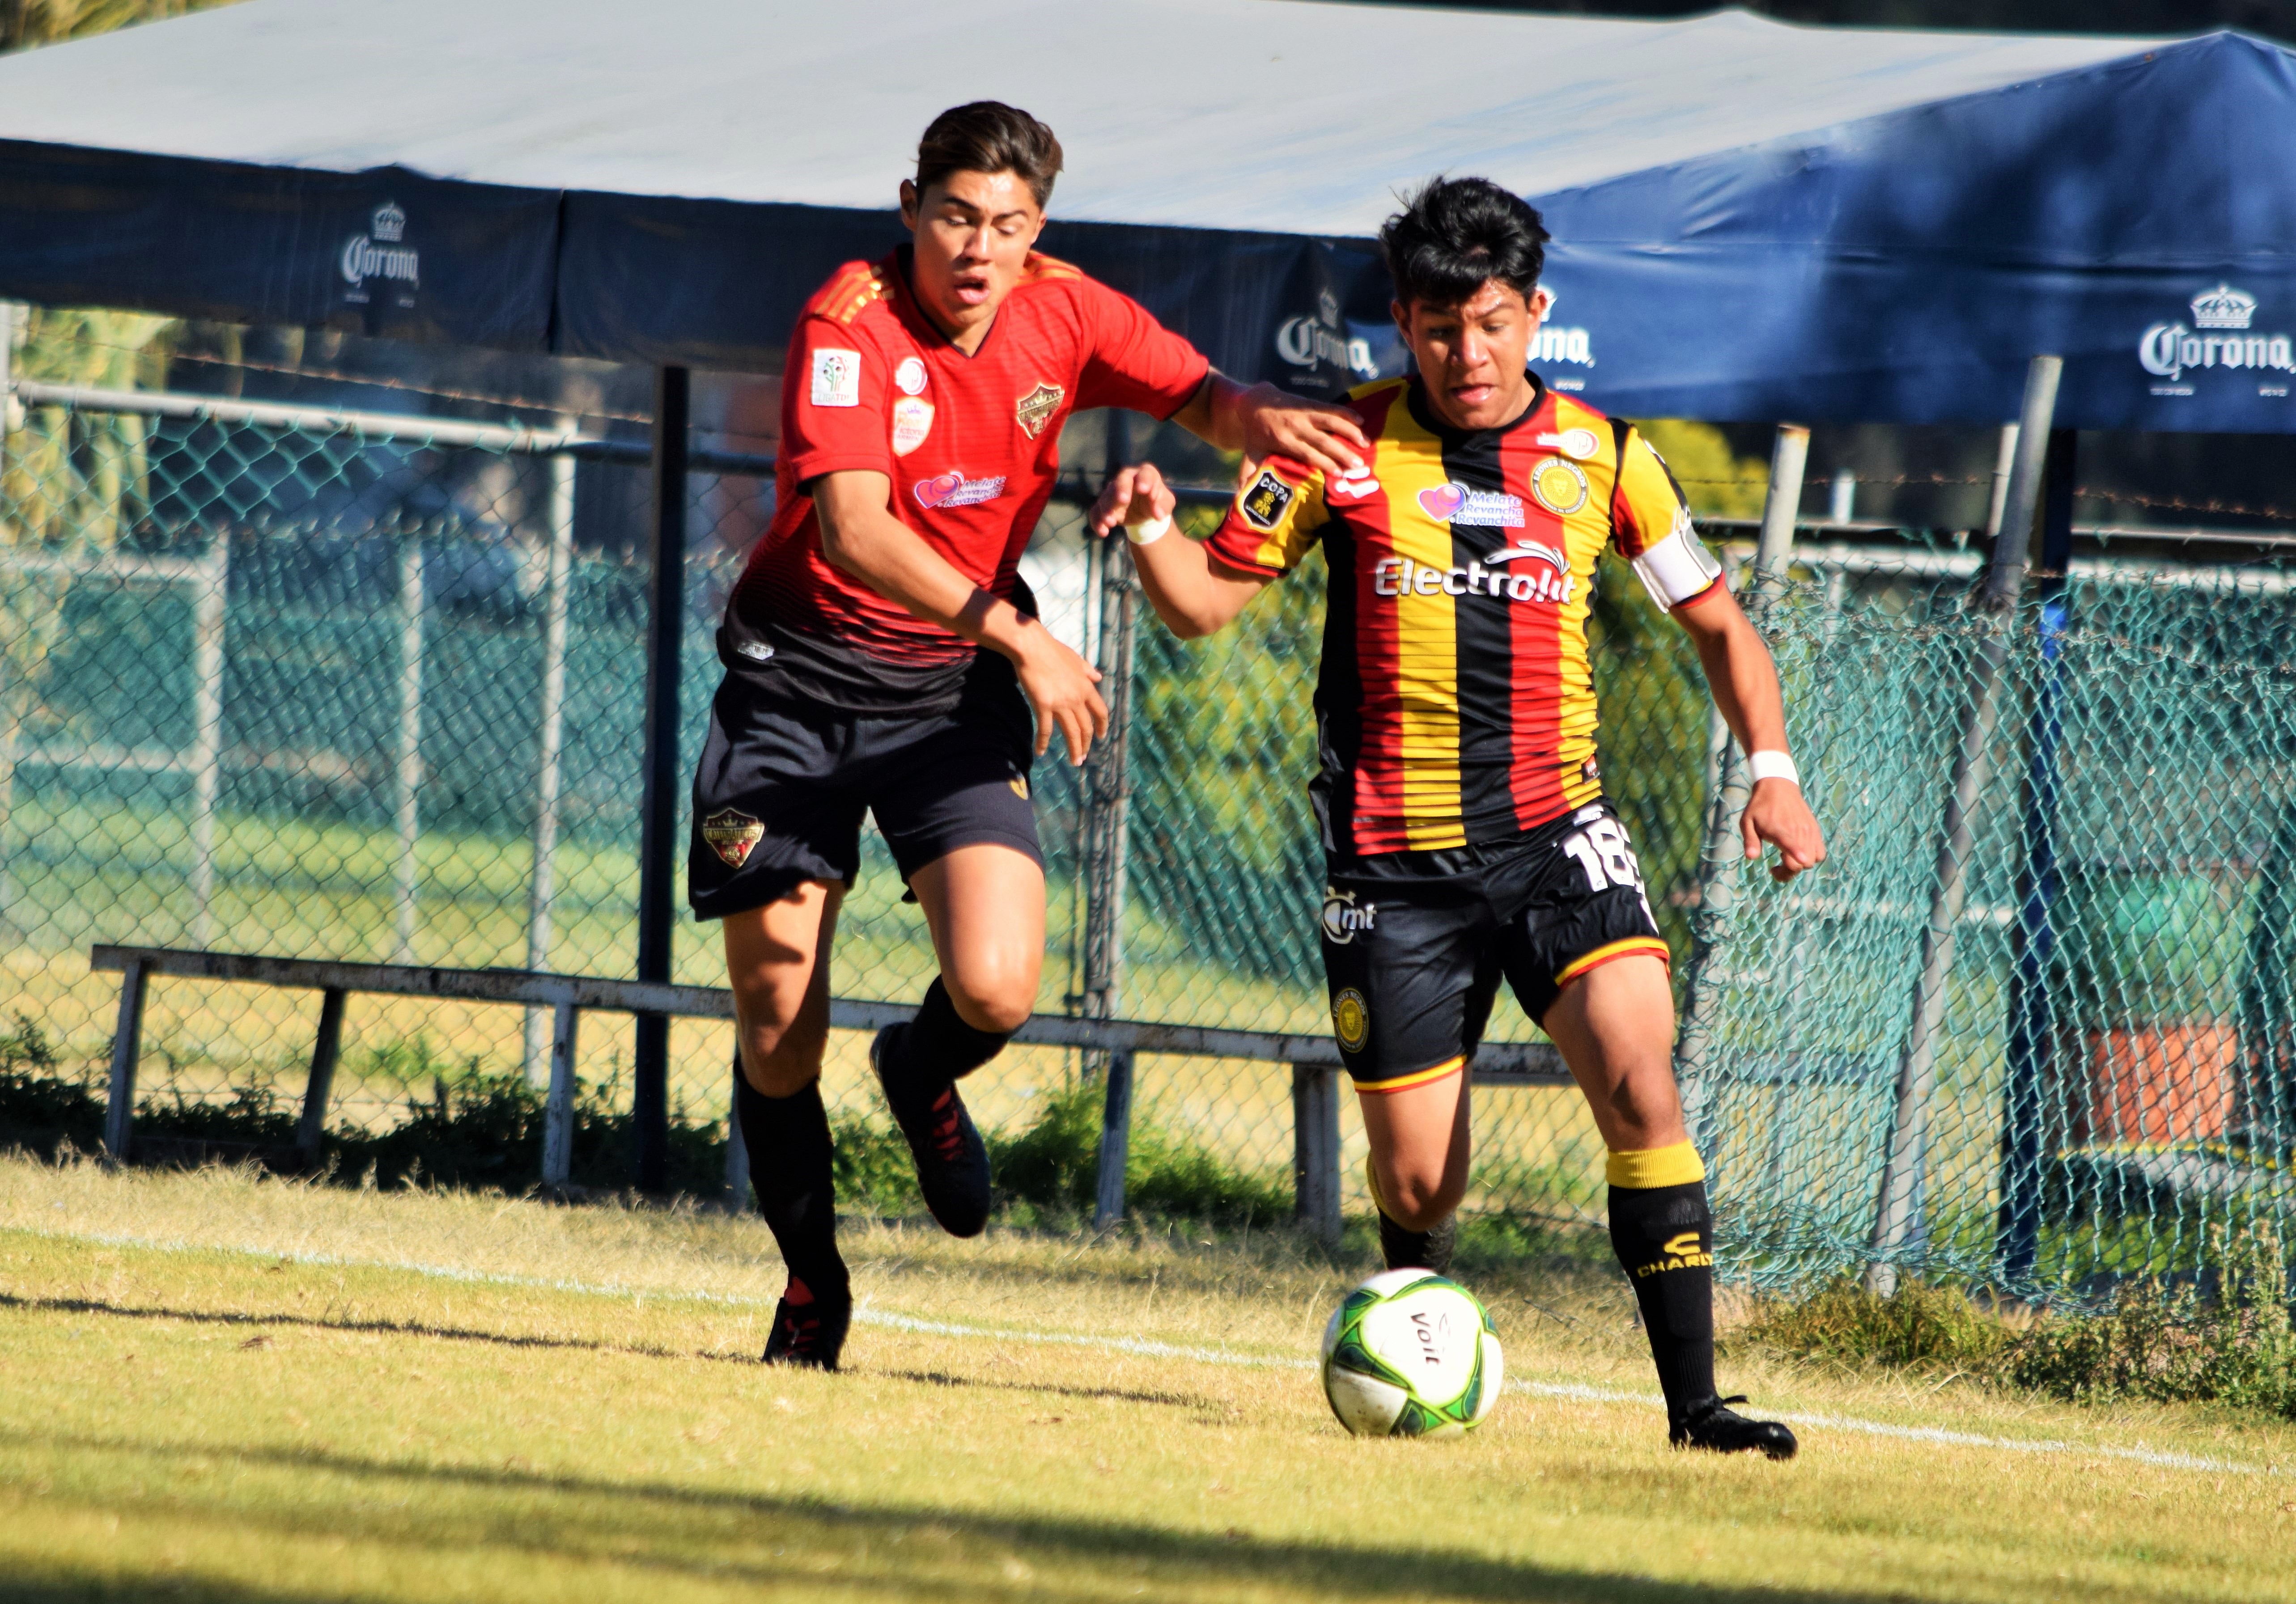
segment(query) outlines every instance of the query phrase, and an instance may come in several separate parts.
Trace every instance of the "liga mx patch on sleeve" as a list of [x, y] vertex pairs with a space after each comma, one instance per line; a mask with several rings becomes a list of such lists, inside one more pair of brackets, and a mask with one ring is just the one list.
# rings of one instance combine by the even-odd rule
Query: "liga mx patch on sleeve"
[[857, 407], [860, 404], [860, 354], [854, 350], [824, 347], [813, 352], [809, 396], [812, 405], [827, 407]]
[[1239, 498], [1239, 506], [1248, 522], [1262, 529], [1271, 529], [1278, 523], [1296, 495], [1296, 491], [1272, 470], [1263, 470], [1258, 479]]

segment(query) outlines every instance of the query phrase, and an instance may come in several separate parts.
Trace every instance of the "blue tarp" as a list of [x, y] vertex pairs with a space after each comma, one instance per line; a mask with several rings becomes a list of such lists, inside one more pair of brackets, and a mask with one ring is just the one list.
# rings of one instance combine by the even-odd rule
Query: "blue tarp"
[[1633, 415], [1936, 422], [2013, 417], [2029, 356], [2046, 350], [2066, 357], [2059, 423], [2092, 429], [2296, 432], [2296, 56], [2276, 45], [2221, 33], [2036, 82], [1913, 109], [1537, 197], [1557, 239], [1549, 276], [1560, 297], [1554, 322], [1586, 329], [1591, 364], [1559, 364], [1605, 407]]
[[2026, 357], [2050, 349], [2069, 359], [2060, 421], [2086, 428], [2290, 431], [2296, 289], [2296, 84], [2288, 51], [2234, 34], [2161, 41], [1796, 29], [1733, 12], [1667, 24], [1268, 0], [881, 0], [863, 13], [782, 0], [656, 0], [637, 21], [623, 0], [254, 0], [220, 11], [0, 60], [0, 295], [638, 361], [770, 372], [800, 300], [840, 260], [879, 255], [899, 236], [889, 204], [923, 123], [949, 100], [988, 94], [1029, 106], [1056, 126], [1069, 153], [1046, 246], [1140, 298], [1233, 372], [1324, 392], [1398, 363], [1372, 237], [1398, 189], [1436, 172], [1483, 172], [1537, 200], [1556, 233], [1549, 280], [1562, 297], [1538, 364], [1554, 382], [1620, 413], [1760, 420], [1996, 422], [2014, 413]]

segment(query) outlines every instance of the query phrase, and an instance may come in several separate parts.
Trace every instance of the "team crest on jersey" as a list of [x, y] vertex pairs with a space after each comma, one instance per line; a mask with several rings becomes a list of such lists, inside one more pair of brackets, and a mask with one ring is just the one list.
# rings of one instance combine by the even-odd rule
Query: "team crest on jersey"
[[896, 456], [906, 456], [923, 443], [932, 426], [935, 410], [931, 403], [913, 395], [896, 398], [891, 410], [891, 443]]
[[1294, 489], [1272, 470], [1264, 470], [1256, 480], [1240, 497], [1238, 504], [1247, 521], [1262, 529], [1272, 529], [1281, 519], [1296, 495]]
[[1029, 394], [1019, 398], [1016, 404], [1015, 419], [1021, 430], [1032, 439], [1038, 438], [1058, 411], [1065, 397], [1065, 390], [1061, 387], [1041, 381]]
[[1561, 456], [1542, 461], [1533, 467], [1529, 479], [1532, 493], [1541, 504], [1555, 514], [1568, 516], [1586, 506], [1591, 493], [1587, 474], [1573, 462]]
[[729, 807], [706, 817], [701, 828], [704, 839], [726, 865], [740, 869], [765, 833], [760, 820]]
[[1341, 990], [1333, 1000], [1332, 1011], [1335, 1035], [1341, 1047], [1349, 1052], [1359, 1052], [1366, 1043], [1368, 1031], [1368, 1011], [1365, 999], [1358, 990], [1350, 987]]

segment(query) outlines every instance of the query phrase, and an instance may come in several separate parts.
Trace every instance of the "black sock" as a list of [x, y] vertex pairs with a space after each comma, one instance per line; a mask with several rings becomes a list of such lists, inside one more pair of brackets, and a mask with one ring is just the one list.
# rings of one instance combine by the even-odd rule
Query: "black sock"
[[935, 977], [915, 1017], [898, 1033], [896, 1048], [903, 1069], [922, 1084], [938, 1085], [962, 1078], [994, 1058], [1005, 1046], [1010, 1035], [975, 1029], [959, 1016], [942, 978]]
[[1688, 1407], [1715, 1395], [1712, 1301], [1712, 1218], [1703, 1181], [1647, 1189], [1611, 1186], [1609, 1191], [1610, 1231], [1614, 1251], [1635, 1290], [1670, 1417], [1679, 1418]]
[[774, 1098], [759, 1093], [736, 1067], [736, 1105], [756, 1199], [776, 1240], [792, 1280], [814, 1296], [844, 1297], [849, 1289], [848, 1271], [836, 1246], [832, 1140], [817, 1079], [790, 1097]]

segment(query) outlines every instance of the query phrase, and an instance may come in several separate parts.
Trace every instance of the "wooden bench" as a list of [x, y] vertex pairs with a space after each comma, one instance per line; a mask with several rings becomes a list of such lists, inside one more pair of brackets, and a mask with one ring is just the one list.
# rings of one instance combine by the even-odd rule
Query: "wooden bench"
[[[103, 1145], [111, 1159], [125, 1162], [131, 1150], [136, 1074], [148, 984], [154, 975], [317, 990], [323, 1000], [296, 1137], [296, 1150], [304, 1165], [316, 1165], [339, 1051], [344, 1001], [352, 993], [546, 1007], [554, 1011], [549, 1079], [544, 1114], [543, 1181], [553, 1189], [566, 1186], [570, 1163], [575, 1092], [574, 1060], [580, 1015], [586, 1011], [732, 1020], [733, 994], [719, 988], [502, 969], [463, 970], [257, 956], [206, 951], [98, 945], [91, 952], [92, 970], [124, 975], [114, 1038]], [[1108, 1056], [1095, 1218], [1103, 1227], [1122, 1215], [1136, 1055], [1145, 1052], [1290, 1064], [1293, 1081], [1295, 1207], [1300, 1220], [1325, 1240], [1336, 1240], [1340, 1224], [1339, 1054], [1331, 1038], [1185, 1025], [1034, 1015], [1013, 1035], [1017, 1043], [1101, 1051]], [[1485, 1045], [1472, 1067], [1475, 1084], [1485, 1085], [1569, 1085], [1571, 1082], [1554, 1048], [1542, 1043]], [[871, 1031], [911, 1017], [909, 1004], [837, 999], [831, 1003], [832, 1027]]]

